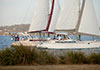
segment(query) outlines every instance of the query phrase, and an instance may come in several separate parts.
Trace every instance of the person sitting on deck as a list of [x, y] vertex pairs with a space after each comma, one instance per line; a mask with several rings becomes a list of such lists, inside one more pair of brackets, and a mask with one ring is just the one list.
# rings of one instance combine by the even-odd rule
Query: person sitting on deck
[[17, 41], [17, 35], [15, 35], [15, 41]]
[[19, 41], [19, 35], [17, 35], [17, 41]]
[[62, 40], [62, 38], [60, 34], [58, 36], [57, 34], [58, 40]]
[[55, 34], [53, 40], [56, 40], [56, 37]]
[[68, 40], [69, 38], [65, 36], [67, 35], [63, 35], [64, 39], [63, 37], [63, 40]]

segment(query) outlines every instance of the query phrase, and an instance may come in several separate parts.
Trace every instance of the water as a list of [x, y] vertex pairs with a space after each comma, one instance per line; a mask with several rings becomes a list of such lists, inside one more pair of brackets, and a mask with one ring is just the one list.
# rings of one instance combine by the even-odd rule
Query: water
[[[12, 45], [11, 44], [15, 42], [14, 40], [11, 40], [12, 36], [6, 36], [0, 35], [0, 50], [4, 48], [5, 48], [9, 47], [8, 48]], [[23, 36], [18, 36], [20, 37], [20, 41], [23, 37]], [[27, 39], [24, 35], [24, 39], [26, 40]]]
[[[92, 40], [100, 41], [100, 37], [87, 36], [83, 35], [85, 36], [81, 36], [81, 41], [94, 41]], [[77, 39], [76, 36], [68, 36], [71, 38], [75, 40]]]
[[10, 46], [14, 41], [11, 40], [11, 36], [0, 36], [0, 49], [7, 48], [5, 47], [10, 47]]

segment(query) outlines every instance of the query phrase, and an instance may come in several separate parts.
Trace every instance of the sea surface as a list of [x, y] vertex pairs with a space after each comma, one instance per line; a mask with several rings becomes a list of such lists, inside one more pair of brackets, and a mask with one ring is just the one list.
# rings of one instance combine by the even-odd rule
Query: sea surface
[[[9, 36], [6, 36], [0, 35], [0, 50], [4, 48], [8, 48], [7, 47], [9, 48], [14, 41], [15, 43], [15, 41], [10, 39], [13, 37]], [[85, 36], [81, 36], [81, 40], [84, 41], [95, 40], [100, 41], [100, 37], [95, 37]], [[90, 51], [94, 52], [92, 51], [99, 53], [100, 51], [100, 49], [95, 49], [89, 50], [91, 49], [84, 49], [86, 50], [79, 49], [82, 51], [88, 51], [86, 52]], [[69, 37], [76, 40], [76, 37], [75, 36], [71, 36]], [[22, 37], [21, 35], [20, 38]], [[51, 39], [53, 38], [52, 36]], [[53, 51], [52, 49], [51, 51]], [[34, 36], [33, 35], [33, 37], [34, 37]], [[77, 51], [77, 50], [76, 49], [76, 51]]]
[[6, 36], [0, 35], [0, 49], [7, 48], [5, 47], [10, 47], [10, 45], [15, 41], [11, 40], [11, 36]]

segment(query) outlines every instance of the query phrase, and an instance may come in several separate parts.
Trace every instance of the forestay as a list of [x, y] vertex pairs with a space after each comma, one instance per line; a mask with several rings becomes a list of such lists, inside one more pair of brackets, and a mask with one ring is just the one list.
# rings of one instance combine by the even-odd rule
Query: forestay
[[36, 0], [36, 3], [33, 16], [32, 24], [30, 26], [29, 32], [39, 31], [44, 30], [45, 30], [47, 25], [48, 20], [49, 6], [49, 0]]
[[55, 29], [56, 33], [57, 31], [66, 32], [71, 31], [75, 31], [76, 26], [78, 22], [79, 13], [80, 7], [80, 0], [63, 0], [63, 2], [61, 8], [61, 9], [58, 20], [56, 27], [56, 31]]
[[96, 36], [100, 35], [98, 22], [97, 21], [95, 10], [93, 5], [92, 0], [85, 0], [85, 3], [82, 16], [81, 21], [78, 32], [81, 34], [83, 34], [87, 35], [85, 34], [90, 35], [96, 35]]

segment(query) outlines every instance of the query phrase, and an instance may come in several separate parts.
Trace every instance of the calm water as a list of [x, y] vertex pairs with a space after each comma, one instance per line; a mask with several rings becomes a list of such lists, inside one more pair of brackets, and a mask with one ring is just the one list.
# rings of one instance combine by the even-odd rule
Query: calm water
[[[5, 47], [10, 47], [10, 46], [14, 41], [15, 40], [11, 40], [11, 36], [2, 36], [1, 34], [0, 39], [0, 49], [7, 48]], [[100, 41], [100, 37], [94, 37], [86, 36], [82, 36], [81, 39], [83, 41], [96, 40]], [[100, 49], [93, 49], [92, 51], [99, 52], [100, 52]], [[76, 39], [76, 37], [74, 36], [69, 36], [73, 39]], [[80, 49], [83, 51], [91, 51], [90, 49], [84, 50]], [[51, 38], [53, 38], [52, 36]], [[20, 38], [21, 38], [21, 37], [20, 36]]]
[[0, 49], [8, 47], [10, 47], [10, 46], [14, 41], [11, 40], [11, 36], [0, 36]]
[[[13, 37], [9, 36], [4, 36], [0, 35], [0, 49], [7, 48], [5, 47], [10, 47], [12, 43], [16, 42], [15, 41], [10, 39]], [[20, 41], [21, 39], [21, 38], [24, 36], [20, 36]], [[26, 37], [23, 38], [26, 39]]]

